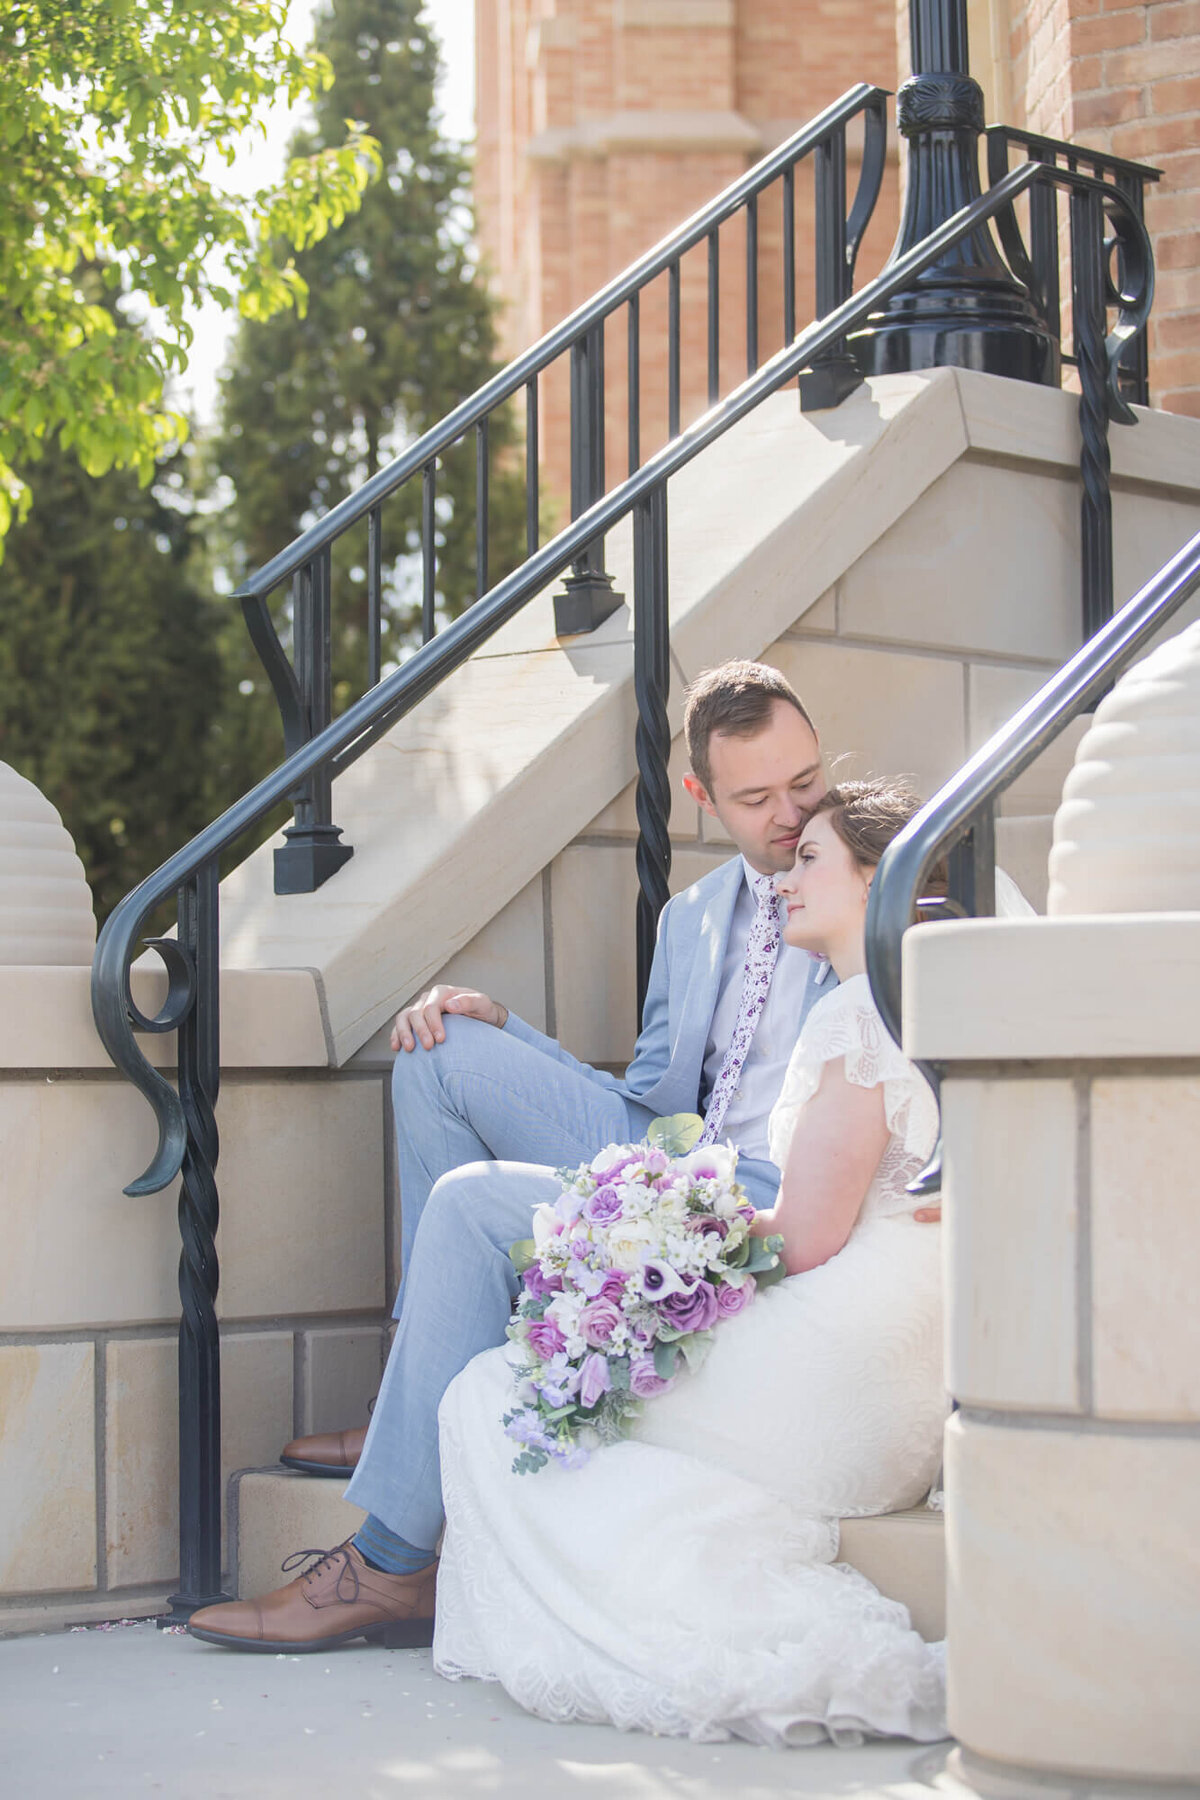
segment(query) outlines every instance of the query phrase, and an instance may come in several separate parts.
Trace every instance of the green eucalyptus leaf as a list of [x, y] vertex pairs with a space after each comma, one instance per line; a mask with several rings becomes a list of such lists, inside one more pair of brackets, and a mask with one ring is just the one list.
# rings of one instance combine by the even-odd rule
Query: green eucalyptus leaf
[[523, 1275], [537, 1260], [536, 1244], [533, 1239], [515, 1241], [509, 1248], [509, 1256], [518, 1275]]
[[653, 1120], [647, 1130], [646, 1137], [648, 1143], [671, 1157], [685, 1155], [695, 1146], [703, 1131], [704, 1121], [699, 1115], [692, 1113], [679, 1113]]

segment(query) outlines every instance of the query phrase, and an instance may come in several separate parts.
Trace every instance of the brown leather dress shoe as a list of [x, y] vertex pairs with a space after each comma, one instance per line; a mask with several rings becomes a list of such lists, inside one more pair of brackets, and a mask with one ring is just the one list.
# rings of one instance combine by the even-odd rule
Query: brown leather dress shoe
[[361, 1428], [313, 1435], [293, 1440], [284, 1447], [279, 1459], [285, 1466], [312, 1475], [348, 1478], [354, 1471], [361, 1456], [367, 1428]]
[[437, 1563], [408, 1576], [373, 1570], [350, 1540], [328, 1552], [302, 1551], [284, 1561], [284, 1571], [313, 1556], [321, 1558], [313, 1568], [284, 1586], [258, 1599], [220, 1603], [194, 1612], [187, 1627], [190, 1634], [207, 1642], [243, 1651], [290, 1653], [325, 1651], [360, 1637], [392, 1649], [425, 1646], [432, 1644]]

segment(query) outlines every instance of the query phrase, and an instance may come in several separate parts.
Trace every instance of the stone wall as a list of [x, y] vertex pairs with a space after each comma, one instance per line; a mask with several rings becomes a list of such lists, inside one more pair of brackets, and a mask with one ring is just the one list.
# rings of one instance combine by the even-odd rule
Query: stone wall
[[[177, 1576], [177, 1228], [174, 1190], [133, 1200], [120, 1191], [146, 1166], [155, 1143], [155, 1124], [143, 1098], [109, 1067], [90, 1022], [87, 968], [0, 968], [0, 1225], [5, 1243], [0, 1290], [0, 1631], [155, 1610]], [[292, 1434], [361, 1418], [377, 1384], [385, 1347], [385, 1307], [395, 1279], [392, 1152], [386, 1081], [374, 1073], [331, 1073], [311, 977], [299, 976], [226, 980], [225, 1070], [218, 1108], [223, 1406], [222, 1459], [225, 1472], [273, 1462]], [[159, 983], [139, 980], [139, 1003], [153, 1011]]]
[[1194, 1782], [1199, 1765], [1200, 1595], [1195, 1546], [1200, 1454], [1200, 1355], [1192, 1277], [1198, 1248], [1194, 1174], [1200, 1135], [1200, 912], [921, 926], [905, 940], [905, 1046], [943, 1065], [947, 1290], [947, 1383], [959, 1406], [947, 1432], [948, 1639], [951, 1731], [986, 1773], [980, 1792], [1025, 1794], [1050, 1775], [1077, 1794], [1092, 1775], [1129, 1794], [1154, 1781]]

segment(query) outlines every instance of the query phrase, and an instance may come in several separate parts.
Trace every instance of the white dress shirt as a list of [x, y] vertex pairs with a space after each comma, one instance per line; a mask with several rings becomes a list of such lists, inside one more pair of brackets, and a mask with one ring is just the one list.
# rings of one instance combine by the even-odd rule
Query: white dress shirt
[[[771, 1109], [779, 1098], [788, 1063], [809, 1006], [821, 993], [837, 985], [827, 963], [802, 949], [781, 942], [772, 982], [741, 1072], [740, 1083], [729, 1101], [720, 1133], [721, 1140], [730, 1139], [746, 1157], [769, 1160], [767, 1125]], [[752, 885], [756, 874], [742, 858], [744, 879], [738, 891], [703, 1067], [702, 1102], [706, 1105], [722, 1066], [736, 1023], [742, 987], [747, 940], [757, 906]]]

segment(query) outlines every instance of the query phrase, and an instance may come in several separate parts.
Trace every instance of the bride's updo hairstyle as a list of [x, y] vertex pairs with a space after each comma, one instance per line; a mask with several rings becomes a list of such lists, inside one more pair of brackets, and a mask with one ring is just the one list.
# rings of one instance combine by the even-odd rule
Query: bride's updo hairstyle
[[878, 865], [886, 848], [921, 807], [922, 801], [904, 781], [872, 777], [866, 780], [843, 782], [828, 790], [809, 816], [829, 813], [833, 829], [850, 851], [856, 862], [864, 868], [873, 868]]

